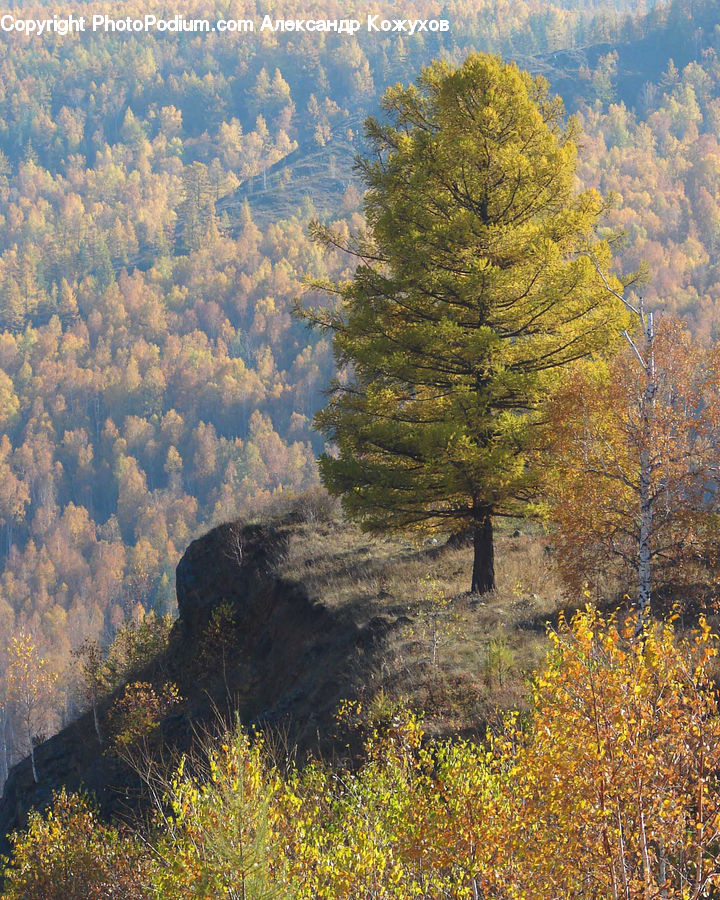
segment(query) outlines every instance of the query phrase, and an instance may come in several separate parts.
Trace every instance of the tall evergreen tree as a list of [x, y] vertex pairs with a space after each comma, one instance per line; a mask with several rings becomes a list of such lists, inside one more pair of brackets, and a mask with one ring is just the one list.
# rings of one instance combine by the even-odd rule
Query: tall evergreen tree
[[321, 285], [340, 299], [332, 309], [305, 312], [312, 321], [330, 330], [341, 375], [331, 386], [329, 405], [317, 415], [317, 425], [338, 450], [320, 457], [321, 477], [332, 494], [342, 495], [345, 511], [370, 531], [423, 528], [454, 532], [473, 528], [475, 554], [471, 590], [481, 593], [494, 588], [493, 517], [519, 514], [537, 479], [525, 452], [542, 422], [542, 405], [568, 363], [604, 350], [618, 332], [625, 312], [605, 288], [595, 265], [607, 270], [611, 257], [607, 243], [596, 238], [595, 227], [607, 204], [596, 191], [575, 192], [576, 124], [565, 120], [561, 100], [549, 96], [547, 83], [487, 55], [472, 55], [458, 69], [437, 61], [424, 70], [413, 87], [392, 86], [383, 97], [384, 120], [368, 119], [365, 130], [373, 152], [357, 164], [368, 189], [364, 205], [369, 229], [349, 245], [317, 225], [316, 238], [353, 252], [359, 260], [351, 281]]

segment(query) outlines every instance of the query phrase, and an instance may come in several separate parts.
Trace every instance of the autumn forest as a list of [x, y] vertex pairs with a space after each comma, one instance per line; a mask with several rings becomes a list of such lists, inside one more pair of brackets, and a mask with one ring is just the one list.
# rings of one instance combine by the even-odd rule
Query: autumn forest
[[[491, 518], [502, 543], [527, 528], [562, 597], [628, 602], [639, 634], [648, 624], [642, 598], [644, 517], [636, 500], [658, 502], [645, 562], [670, 619], [678, 582], [692, 595], [694, 615], [719, 583], [717, 483], [720, 408], [720, 5], [712, 0], [410, 0], [402, 15], [449, 20], [447, 32], [333, 33], [0, 35], [0, 781], [43, 740], [92, 709], [99, 745], [107, 739], [96, 705], [166, 646], [177, 611], [175, 569], [189, 542], [221, 523], [273, 514], [297, 497], [313, 498], [307, 521], [321, 521], [331, 505], [321, 481], [369, 531], [413, 530], [428, 518], [433, 547], [451, 532], [461, 542], [478, 509], [471, 596], [496, 590]], [[524, 727], [527, 706], [494, 734], [487, 756], [470, 741], [430, 751], [420, 718], [404, 709], [368, 737], [354, 793], [344, 795], [320, 766], [295, 775], [276, 771], [265, 746], [236, 731], [220, 756], [206, 755], [212, 797], [193, 771], [164, 784], [172, 817], [154, 861], [96, 818], [90, 802], [63, 794], [57, 808], [68, 832], [96, 833], [121, 882], [116, 894], [99, 884], [97, 896], [519, 898], [536, 896], [711, 897], [692, 860], [713, 844], [697, 823], [668, 830], [683, 864], [651, 894], [646, 870], [599, 876], [591, 890], [576, 871], [563, 868], [561, 841], [542, 847], [537, 835], [559, 821], [571, 841], [583, 795], [575, 760], [558, 748], [592, 740], [562, 721], [562, 686], [593, 678], [592, 630], [601, 633], [609, 712], [586, 721], [611, 746], [618, 735], [610, 724], [631, 680], [640, 731], [662, 706], [623, 617], [589, 610], [568, 625], [557, 603], [554, 638], [545, 670], [538, 654], [506, 665], [521, 680], [540, 665], [529, 705], [547, 715], [548, 735]], [[398, 296], [436, 296], [443, 252], [480, 233], [469, 202], [447, 233], [412, 207], [382, 160], [401, 158], [417, 133], [457, 134], [456, 101], [441, 106], [445, 79], [470, 56], [473, 78], [497, 80], [544, 135], [542, 153], [500, 158], [523, 174], [507, 203], [501, 273], [524, 255], [553, 270], [546, 283], [564, 285], [564, 316], [545, 325], [563, 347], [541, 351], [575, 373], [562, 384], [533, 364], [463, 411], [488, 415], [487, 459], [466, 449], [478, 435], [431, 429], [449, 411], [443, 389], [465, 378], [482, 395], [492, 365], [424, 381], [418, 346], [426, 353], [448, 317], [420, 308], [417, 330], [405, 334], [383, 305], [391, 281]], [[692, 768], [705, 745], [714, 742], [707, 768], [717, 764], [717, 717], [710, 629], [705, 620], [682, 651], [670, 624], [644, 638], [667, 683], [667, 723], [689, 712], [700, 723], [691, 753], [676, 734], [667, 737], [662, 778], [633, 758], [634, 773], [668, 801], [660, 817], [682, 807], [681, 768], [702, 786], [706, 771]], [[285, 847], [278, 869], [225, 885], [223, 854], [208, 862], [195, 829], [212, 833], [214, 797], [249, 821], [249, 853], [264, 859], [270, 836]], [[512, 232], [549, 161], [562, 184], [544, 205], [558, 216], [527, 239]], [[224, 678], [232, 615], [221, 605], [205, 637]], [[386, 446], [389, 411], [403, 408], [415, 431], [400, 444], [411, 464], [392, 469], [398, 445]], [[366, 814], [382, 830], [403, 821], [396, 857], [377, 848], [359, 824]], [[219, 0], [203, 16], [262, 19], [264, 4]], [[495, 347], [496, 369], [515, 373], [524, 325]], [[572, 788], [549, 813], [537, 797], [554, 789], [542, 760], [558, 766]], [[282, 16], [343, 18], [342, 3], [285, 6]], [[457, 152], [439, 153], [421, 174], [432, 198]], [[49, 839], [38, 816], [14, 850], [27, 859]], [[461, 470], [470, 504], [444, 475], [462, 455], [480, 488]], [[151, 697], [158, 720], [180, 703], [172, 685]], [[474, 816], [484, 817], [500, 858], [474, 843]], [[15, 873], [7, 897], [52, 897]], [[433, 673], [441, 647], [460, 633], [455, 624], [443, 633], [431, 626]], [[427, 494], [396, 511], [405, 476]], [[448, 616], [444, 591], [426, 580], [423, 596]], [[593, 819], [578, 844], [612, 840]], [[588, 763], [599, 783], [611, 778], [602, 753]], [[12, 12], [42, 18], [49, 7], [23, 1]], [[527, 871], [543, 871], [547, 861], [547, 893], [536, 893]], [[524, 292], [508, 276], [496, 291], [532, 295], [539, 273]], [[486, 350], [484, 331], [462, 348], [476, 358]], [[667, 446], [653, 470], [640, 445]], [[372, 266], [380, 259], [394, 274], [377, 287]], [[528, 335], [549, 309], [528, 305]], [[434, 454], [439, 469], [418, 477], [413, 467]], [[618, 795], [619, 818], [632, 806], [630, 782]], [[200, 872], [208, 878], [204, 894], [183, 893]], [[346, 828], [359, 844], [345, 850], [335, 831]], [[453, 848], [440, 832], [445, 815], [454, 823]], [[503, 695], [509, 681], [494, 671], [487, 681]], [[372, 798], [379, 782], [387, 788], [385, 807]], [[239, 777], [250, 793], [228, 800]], [[192, 17], [197, 9], [184, 0], [173, 11]], [[569, 269], [547, 262], [557, 246]], [[644, 472], [662, 486], [651, 499]], [[404, 231], [387, 211], [408, 213]], [[368, 868], [348, 875], [355, 856]], [[133, 0], [122, 14], [146, 11]], [[371, 391], [387, 375], [386, 394]], [[391, 596], [383, 574], [378, 596]]]

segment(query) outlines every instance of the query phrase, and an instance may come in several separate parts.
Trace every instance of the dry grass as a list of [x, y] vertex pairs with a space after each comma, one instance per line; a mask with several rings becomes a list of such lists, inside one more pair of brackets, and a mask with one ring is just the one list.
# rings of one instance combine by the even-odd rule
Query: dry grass
[[[286, 498], [270, 516], [286, 534], [287, 549], [278, 566], [278, 575], [302, 582], [312, 599], [359, 629], [378, 618], [384, 622], [382, 655], [370, 679], [366, 665], [358, 679], [358, 695], [370, 719], [403, 700], [424, 711], [429, 730], [446, 734], [481, 734], [508, 709], [522, 707], [528, 694], [527, 678], [541, 663], [548, 646], [547, 623], [555, 624], [561, 611], [567, 616], [591, 599], [607, 611], [620, 607], [632, 617], [634, 604], [616, 583], [608, 583], [607, 597], [568, 593], [554, 564], [554, 555], [538, 527], [528, 522], [501, 522], [495, 542], [497, 590], [483, 598], [469, 594], [473, 549], [448, 547], [443, 538], [372, 537], [342, 519], [337, 505], [320, 488], [298, 498]], [[664, 615], [680, 599], [678, 630], [682, 634], [696, 628], [699, 612], [708, 611], [713, 629], [720, 632], [718, 604], [707, 603], [707, 586], [693, 593], [685, 589], [655, 600], [657, 614]], [[348, 657], [348, 673], [356, 663]]]
[[472, 563], [472, 548], [448, 548], [438, 539], [412, 541], [402, 537], [371, 537], [330, 514], [322, 519], [287, 526], [288, 549], [278, 568], [278, 575], [303, 582], [312, 599], [362, 627], [375, 617], [382, 617], [388, 625], [383, 661], [375, 684], [364, 686], [367, 701], [380, 690], [385, 701], [405, 700], [424, 710], [429, 729], [441, 733], [476, 733], [507, 709], [521, 705], [526, 694], [526, 676], [537, 667], [547, 647], [546, 622], [554, 619], [565, 598], [541, 534], [500, 534], [496, 541], [497, 591], [481, 598], [468, 593]]

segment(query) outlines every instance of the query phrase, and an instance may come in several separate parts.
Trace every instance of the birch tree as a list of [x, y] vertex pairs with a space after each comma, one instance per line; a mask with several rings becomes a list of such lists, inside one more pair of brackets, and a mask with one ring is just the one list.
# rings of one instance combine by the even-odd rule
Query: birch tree
[[667, 317], [657, 323], [639, 302], [630, 305], [640, 322], [635, 333], [625, 332], [626, 348], [610, 364], [582, 370], [554, 399], [549, 412], [552, 456], [546, 479], [549, 518], [556, 530], [559, 565], [574, 586], [588, 580], [598, 589], [604, 576], [637, 577], [637, 630], [647, 623], [654, 588], [672, 583], [706, 581], [717, 567], [718, 499], [720, 420], [720, 352], [699, 345], [680, 321]]
[[103, 736], [99, 716], [99, 703], [110, 687], [107, 662], [100, 646], [96, 641], [87, 639], [74, 651], [73, 655], [79, 666], [81, 679], [81, 687], [84, 699], [91, 707], [95, 731], [99, 743], [103, 744]]
[[46, 727], [54, 687], [57, 680], [57, 674], [51, 670], [45, 658], [39, 654], [37, 647], [29, 632], [21, 631], [11, 638], [8, 648], [8, 660], [6, 676], [8, 698], [22, 727], [23, 733], [29, 748], [33, 778], [36, 784], [39, 780], [36, 766], [35, 751], [35, 739], [38, 731]]
[[647, 620], [651, 599], [651, 540], [656, 497], [652, 493], [652, 475], [653, 429], [658, 389], [655, 359], [655, 333], [654, 312], [645, 310], [641, 297], [635, 306], [625, 296], [617, 293], [600, 271], [607, 289], [615, 296], [619, 298], [639, 322], [641, 339], [640, 347], [626, 329], [623, 333], [639, 364], [644, 377], [639, 407], [640, 449], [639, 491], [640, 513], [638, 559], [638, 628]]

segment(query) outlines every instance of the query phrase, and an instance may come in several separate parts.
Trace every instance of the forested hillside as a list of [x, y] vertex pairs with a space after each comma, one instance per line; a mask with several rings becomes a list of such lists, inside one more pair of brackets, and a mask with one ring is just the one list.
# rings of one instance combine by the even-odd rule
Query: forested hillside
[[[6, 636], [26, 630], [58, 678], [47, 731], [77, 710], [71, 653], [85, 637], [107, 643], [127, 616], [174, 610], [173, 568], [186, 544], [203, 529], [316, 482], [315, 456], [323, 444], [310, 425], [334, 366], [328, 341], [290, 315], [305, 278], [340, 277], [350, 271], [351, 260], [326, 254], [308, 236], [307, 223], [317, 216], [342, 231], [362, 227], [360, 184], [352, 177], [352, 154], [362, 145], [362, 121], [388, 84], [408, 81], [437, 55], [459, 62], [472, 48], [517, 57], [561, 87], [573, 83], [567, 99], [584, 128], [579, 174], [584, 185], [619, 193], [607, 227], [625, 230], [625, 245], [617, 247], [619, 266], [627, 271], [646, 259], [652, 273], [647, 290], [654, 303], [685, 315], [703, 338], [715, 337], [720, 320], [720, 275], [715, 258], [720, 235], [720, 41], [718, 4], [705, 4], [701, 18], [684, 1], [653, 9], [637, 2], [448, 2], [444, 7], [419, 0], [403, 15], [442, 15], [452, 23], [448, 34], [255, 35], [48, 35], [41, 40], [5, 35], [0, 43], [0, 330], [0, 627]], [[29, 749], [4, 705], [4, 761]], [[263, 8], [221, 3], [202, 14], [232, 17], [262, 16]], [[302, 15], [343, 16], [339, 3], [302, 7]], [[649, 41], [654, 53], [640, 63], [631, 50], [637, 41]], [[44, 14], [28, 4], [23, 15]]]

